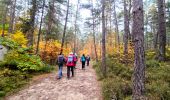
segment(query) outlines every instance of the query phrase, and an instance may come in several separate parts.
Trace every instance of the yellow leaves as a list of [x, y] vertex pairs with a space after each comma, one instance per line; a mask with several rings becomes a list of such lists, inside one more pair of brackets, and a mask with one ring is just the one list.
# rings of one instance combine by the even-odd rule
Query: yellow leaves
[[91, 51], [87, 49], [84, 49], [79, 51], [80, 55], [85, 54], [86, 55], [90, 53], [91, 53]]
[[[9, 37], [10, 38], [14, 41], [16, 42], [23, 47], [26, 47], [27, 41], [28, 41], [25, 36], [21, 31], [17, 31], [13, 34], [9, 34], [11, 36], [8, 36], [8, 31], [6, 29], [4, 32], [4, 35]], [[0, 34], [1, 36], [3, 31], [1, 28], [0, 30]]]
[[[82, 55], [82, 54], [89, 55], [93, 58], [95, 57], [94, 46], [93, 42], [93, 38], [90, 38], [87, 40], [88, 42], [84, 44], [81, 48], [81, 50], [79, 50], [79, 54]], [[97, 45], [96, 44], [96, 46], [97, 46]], [[97, 48], [97, 50], [98, 50], [98, 49]], [[99, 48], [99, 50], [100, 50], [100, 49]]]
[[[4, 35], [7, 36], [8, 32], [7, 30], [4, 30]], [[0, 31], [0, 35], [2, 35], [3, 30], [1, 28]]]
[[[55, 40], [56, 41], [52, 40], [50, 40], [46, 42], [45, 41], [41, 41], [40, 44], [39, 48], [40, 46], [40, 55], [42, 59], [48, 62], [52, 61], [50, 60], [55, 60], [57, 56], [60, 52], [61, 48], [61, 43], [60, 42]], [[71, 50], [71, 48], [63, 48], [63, 53], [64, 55], [68, 55]]]
[[27, 41], [28, 41], [25, 36], [21, 31], [16, 31], [15, 33], [11, 35], [12, 40], [13, 40], [19, 44], [23, 47], [26, 47]]

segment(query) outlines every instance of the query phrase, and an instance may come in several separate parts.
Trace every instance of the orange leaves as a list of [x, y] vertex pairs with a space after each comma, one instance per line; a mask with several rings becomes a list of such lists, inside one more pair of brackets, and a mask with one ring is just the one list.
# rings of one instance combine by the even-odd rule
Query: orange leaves
[[90, 37], [82, 47], [80, 51], [79, 52], [80, 55], [85, 54], [85, 55], [89, 54], [93, 59], [94, 55], [94, 48], [93, 39], [91, 38]]
[[[40, 55], [43, 60], [48, 62], [49, 63], [53, 64], [55, 61], [57, 56], [60, 52], [61, 48], [61, 43], [58, 41], [50, 40], [46, 42], [45, 41], [41, 41], [40, 44]], [[64, 48], [63, 50], [63, 54], [66, 55], [68, 55], [71, 49], [69, 48]]]

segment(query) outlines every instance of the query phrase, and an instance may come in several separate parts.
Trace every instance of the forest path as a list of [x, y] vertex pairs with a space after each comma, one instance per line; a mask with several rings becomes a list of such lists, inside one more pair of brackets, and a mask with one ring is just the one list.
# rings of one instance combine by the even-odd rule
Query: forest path
[[40, 77], [33, 80], [39, 80], [28, 87], [23, 90], [22, 90], [16, 94], [13, 95], [6, 98], [6, 100], [102, 100], [101, 91], [101, 89], [97, 80], [95, 72], [92, 66], [86, 66], [86, 70], [82, 70], [81, 68], [81, 64], [77, 64], [77, 66], [75, 70], [75, 76], [70, 78], [69, 80], [67, 79], [66, 74], [66, 67], [63, 68], [63, 75], [64, 75], [62, 79], [58, 80], [57, 77], [58, 76], [57, 73], [48, 74], [42, 77]]

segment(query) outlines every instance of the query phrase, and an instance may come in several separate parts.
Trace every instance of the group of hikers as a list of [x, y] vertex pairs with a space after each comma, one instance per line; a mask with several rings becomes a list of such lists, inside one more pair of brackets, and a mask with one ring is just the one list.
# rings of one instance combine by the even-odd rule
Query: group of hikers
[[[70, 52], [68, 56], [67, 57], [63, 57], [65, 56], [61, 53], [58, 55], [57, 59], [57, 63], [59, 68], [58, 73], [58, 79], [61, 79], [63, 75], [62, 72], [63, 66], [66, 65], [67, 67], [67, 77], [69, 80], [70, 76], [70, 70], [72, 73], [72, 77], [74, 77], [74, 69], [76, 69], [76, 65], [78, 60], [78, 57], [76, 53]], [[90, 58], [90, 57], [88, 54], [87, 57], [83, 54], [80, 59], [80, 61], [82, 64], [82, 70], [85, 70], [85, 65], [87, 61], [87, 66], [89, 66]]]

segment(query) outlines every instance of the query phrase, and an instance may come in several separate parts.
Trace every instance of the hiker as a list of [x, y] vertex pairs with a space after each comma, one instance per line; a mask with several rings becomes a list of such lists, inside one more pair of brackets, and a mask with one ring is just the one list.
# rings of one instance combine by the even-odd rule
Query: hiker
[[58, 68], [59, 68], [58, 71], [58, 79], [61, 79], [62, 77], [62, 70], [65, 60], [64, 55], [63, 57], [62, 53], [60, 53], [57, 58]]
[[81, 60], [82, 66], [82, 70], [85, 69], [85, 65], [86, 59], [85, 55], [83, 54], [80, 60]]
[[76, 59], [74, 68], [76, 69], [76, 65], [78, 60], [77, 54], [75, 52], [74, 55]]
[[87, 64], [87, 66], [89, 66], [90, 58], [89, 54], [86, 58]]
[[72, 77], [74, 77], [74, 71], [75, 61], [77, 60], [73, 53], [71, 52], [67, 58], [66, 59], [67, 73], [67, 77], [69, 80], [70, 76], [70, 69], [72, 73]]

